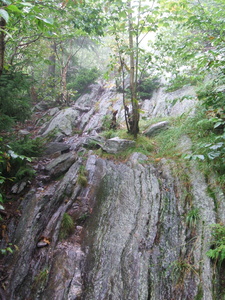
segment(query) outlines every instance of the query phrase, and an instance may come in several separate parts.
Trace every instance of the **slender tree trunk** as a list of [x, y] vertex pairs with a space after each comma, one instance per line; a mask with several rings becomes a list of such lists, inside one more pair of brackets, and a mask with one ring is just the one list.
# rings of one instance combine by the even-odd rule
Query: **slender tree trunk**
[[125, 95], [125, 76], [124, 65], [124, 61], [121, 56], [120, 54], [120, 60], [122, 76], [122, 87], [123, 99], [123, 103], [125, 114], [125, 120], [128, 133], [129, 131], [130, 133], [129, 117], [129, 111], [127, 109], [129, 108], [126, 106]]
[[[139, 125], [138, 127], [139, 119], [139, 112], [137, 99], [137, 95], [135, 79], [135, 59], [134, 38], [134, 30], [133, 26], [132, 13], [129, 13], [129, 29], [128, 27], [129, 34], [129, 38], [130, 58], [130, 86], [131, 96], [132, 112], [130, 128], [131, 133], [135, 136], [133, 137], [136, 138], [139, 131]], [[131, 0], [127, 1], [127, 6], [130, 11], [131, 8]]]
[[62, 98], [62, 102], [66, 103], [68, 102], [67, 87], [67, 78], [66, 80], [68, 68], [68, 64], [66, 64], [62, 69], [61, 79], [61, 83], [62, 93], [61, 92]]
[[53, 42], [50, 47], [52, 52], [50, 56], [49, 55], [49, 60], [51, 63], [48, 68], [48, 73], [49, 77], [53, 80], [52, 81], [50, 85], [51, 87], [55, 87], [55, 83], [56, 67], [56, 42]]
[[61, 82], [62, 94], [61, 92], [62, 98], [62, 102], [67, 103], [68, 101], [67, 83], [67, 75], [69, 64], [70, 61], [73, 55], [74, 54], [70, 54], [65, 64], [62, 68], [61, 75]]
[[6, 25], [6, 21], [1, 16], [0, 19], [0, 29], [2, 29], [0, 32], [0, 76], [2, 75], [4, 66], [4, 62], [5, 48], [5, 34], [2, 30], [4, 30]]
[[[77, 53], [82, 47], [85, 39], [83, 38], [82, 44], [81, 45], [78, 49], [78, 50], [73, 53], [72, 50], [72, 39], [70, 42], [70, 53], [67, 59], [65, 63], [63, 58], [62, 57], [61, 70], [61, 101], [67, 103], [68, 103], [69, 97], [68, 98], [67, 83], [67, 74], [69, 66], [70, 61]], [[57, 53], [56, 51], [56, 56], [58, 57]]]

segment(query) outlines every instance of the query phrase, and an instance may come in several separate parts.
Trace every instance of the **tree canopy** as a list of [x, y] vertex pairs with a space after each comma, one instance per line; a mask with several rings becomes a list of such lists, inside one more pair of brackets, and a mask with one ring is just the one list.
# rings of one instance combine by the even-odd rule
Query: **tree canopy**
[[[216, 86], [222, 85], [224, 80], [224, 7], [224, 0], [203, 0], [193, 1], [183, 0], [173, 1], [169, 0], [149, 1], [145, 0], [87, 1], [54, 1], [50, 0], [42, 1], [0, 1], [0, 87], [10, 80], [11, 84], [18, 77], [23, 78], [23, 82], [14, 82], [19, 91], [18, 97], [11, 97], [14, 89], [10, 89], [10, 96], [5, 96], [0, 105], [3, 120], [21, 120], [29, 115], [29, 100], [51, 99], [58, 103], [66, 103], [71, 98], [75, 100], [80, 93], [72, 82], [77, 79], [80, 71], [83, 75], [86, 66], [82, 66], [82, 57], [79, 53], [93, 50], [91, 57], [95, 56], [95, 51], [100, 51], [99, 45], [104, 41], [103, 36], [113, 38], [111, 44], [106, 46], [111, 48], [111, 61], [109, 66], [119, 80], [124, 94], [124, 105], [127, 128], [135, 137], [138, 133], [139, 113], [138, 103], [142, 98], [141, 92], [148, 90], [144, 82], [148, 82], [150, 94], [150, 83], [156, 75], [169, 78], [170, 90], [186, 84], [195, 84], [204, 83], [206, 78], [211, 76], [211, 81], [207, 81], [207, 87], [204, 92], [200, 89], [199, 96], [203, 101], [206, 108], [212, 108], [224, 118], [224, 104], [223, 93], [216, 91]], [[12, 113], [8, 115], [11, 105], [22, 108], [14, 112], [24, 112], [18, 117]], [[130, 90], [125, 90], [124, 80], [129, 77], [130, 83]], [[94, 66], [98, 69], [101, 63], [93, 58], [96, 62]], [[20, 95], [28, 95], [19, 100]], [[106, 65], [100, 71], [108, 69]], [[85, 78], [82, 82], [90, 83]]]

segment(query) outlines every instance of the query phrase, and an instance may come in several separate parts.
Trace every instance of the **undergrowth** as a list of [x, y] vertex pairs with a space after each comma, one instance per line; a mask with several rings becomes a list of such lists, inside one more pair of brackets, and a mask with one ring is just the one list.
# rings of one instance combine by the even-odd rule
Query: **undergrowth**
[[[196, 162], [199, 168], [206, 177], [210, 176], [213, 170], [216, 174], [218, 183], [223, 187], [225, 187], [225, 135], [224, 131], [217, 128], [217, 119], [209, 117], [206, 112], [200, 108], [194, 116], [182, 115], [179, 117], [169, 119], [170, 125], [169, 129], [163, 131], [156, 136], [152, 140], [155, 145], [155, 156], [176, 159], [197, 161]], [[182, 145], [182, 140], [186, 141], [187, 145]]]
[[225, 226], [222, 224], [213, 224], [212, 227], [212, 234], [213, 240], [211, 243], [211, 249], [206, 252], [207, 256], [212, 259], [215, 263], [216, 265], [220, 267], [221, 265], [225, 260]]
[[[120, 160], [125, 160], [130, 155], [135, 152], [139, 152], [148, 156], [151, 161], [158, 161], [163, 158], [184, 162], [195, 161], [199, 168], [206, 177], [210, 177], [212, 170], [216, 173], [217, 183], [223, 188], [225, 188], [225, 141], [224, 122], [217, 117], [209, 115], [208, 111], [201, 106], [196, 109], [195, 115], [191, 116], [187, 113], [177, 117], [143, 119], [140, 122], [140, 132], [142, 132], [151, 125], [158, 122], [167, 120], [169, 123], [169, 129], [163, 130], [154, 137], [147, 137], [141, 134], [137, 138], [135, 146], [128, 148], [126, 151], [113, 155], [106, 154], [101, 150], [96, 151], [99, 155]], [[101, 134], [106, 138], [116, 137], [133, 140], [133, 136], [128, 134], [124, 128], [116, 131], [108, 130], [105, 131]]]
[[34, 139], [33, 139], [28, 135], [23, 138], [24, 139], [15, 140], [10, 143], [11, 148], [18, 154], [20, 155], [24, 155], [30, 157], [40, 157], [43, 152], [44, 141], [42, 138], [38, 137]]

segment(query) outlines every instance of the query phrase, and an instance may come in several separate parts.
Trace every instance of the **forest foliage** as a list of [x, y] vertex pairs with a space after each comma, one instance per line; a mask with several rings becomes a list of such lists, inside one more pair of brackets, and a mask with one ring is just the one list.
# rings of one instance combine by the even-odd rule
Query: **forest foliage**
[[[225, 54], [224, 48], [225, 14], [225, 4], [223, 0], [200, 0], [192, 2], [187, 0], [166, 0], [152, 1], [142, 0], [132, 1], [128, 0], [104, 1], [100, 0], [74, 1], [55, 1], [51, 0], [39, 1], [19, 1], [1, 0], [0, 5], [0, 131], [4, 134], [18, 122], [23, 122], [31, 116], [31, 107], [42, 100], [47, 101], [50, 106], [70, 105], [83, 93], [87, 91], [90, 84], [94, 82], [108, 70], [108, 75], [114, 76], [122, 88], [127, 129], [136, 138], [139, 130], [140, 113], [138, 102], [151, 96], [153, 90], [159, 86], [159, 77], [167, 78], [166, 88], [171, 91], [186, 85], [195, 85], [201, 112], [201, 116], [196, 125], [206, 137], [205, 142], [196, 142], [195, 152], [189, 158], [211, 162], [218, 167], [218, 172], [223, 172], [219, 166], [225, 162]], [[1, 182], [5, 182], [7, 159], [16, 159], [9, 155], [9, 149], [14, 150], [20, 155], [21, 148], [26, 148], [23, 144], [15, 143], [7, 148], [11, 141], [5, 140], [2, 144], [0, 156], [2, 177]], [[130, 90], [125, 89], [124, 81], [130, 77]], [[35, 142], [29, 146], [35, 153]], [[131, 108], [128, 115], [127, 106]]]

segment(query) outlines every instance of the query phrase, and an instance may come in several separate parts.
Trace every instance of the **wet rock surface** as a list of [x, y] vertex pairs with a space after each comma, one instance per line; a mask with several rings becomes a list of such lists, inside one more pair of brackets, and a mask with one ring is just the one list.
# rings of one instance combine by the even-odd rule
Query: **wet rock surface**
[[[171, 160], [162, 159], [154, 163], [149, 161], [148, 157], [139, 153], [134, 153], [125, 161], [119, 161], [98, 157], [89, 146], [94, 143], [102, 146], [106, 141], [97, 135], [101, 127], [103, 114], [111, 113], [112, 109], [118, 109], [118, 116], [122, 118], [121, 95], [117, 95], [114, 89], [95, 85], [91, 94], [80, 97], [73, 110], [76, 126], [83, 130], [82, 134], [71, 134], [64, 143], [70, 146], [70, 152], [46, 159], [43, 167], [36, 166], [37, 174], [36, 180], [21, 200], [19, 208], [20, 216], [11, 220], [9, 226], [9, 241], [19, 249], [4, 260], [7, 275], [3, 281], [5, 289], [4, 294], [6, 299], [13, 300], [49, 299], [66, 300], [172, 300], [215, 299], [213, 281], [214, 268], [205, 254], [208, 249], [211, 232], [211, 224], [224, 217], [224, 194], [220, 191], [213, 196], [219, 198], [220, 207], [215, 208], [215, 200], [207, 194], [207, 183], [204, 177], [194, 166], [181, 165]], [[200, 216], [195, 227], [190, 227], [186, 220], [187, 213], [194, 207], [198, 208]], [[49, 124], [58, 116], [60, 112], [56, 112]], [[186, 266], [183, 272], [179, 272], [179, 266]], [[69, 129], [73, 130], [71, 122], [70, 118]], [[118, 101], [109, 102], [117, 97]], [[189, 150], [189, 144], [183, 148]]]

